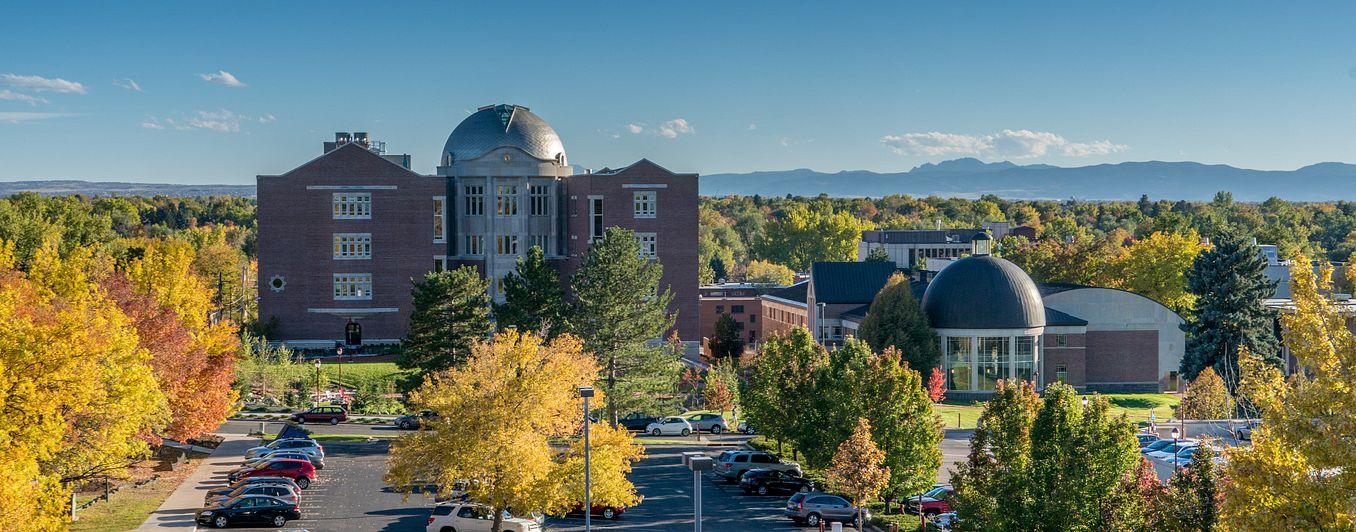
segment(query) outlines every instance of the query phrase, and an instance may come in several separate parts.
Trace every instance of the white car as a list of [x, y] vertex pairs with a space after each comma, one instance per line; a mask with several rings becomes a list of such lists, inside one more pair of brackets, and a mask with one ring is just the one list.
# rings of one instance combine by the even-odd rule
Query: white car
[[1176, 455], [1185, 449], [1199, 446], [1199, 441], [1183, 439], [1174, 444], [1168, 445], [1160, 450], [1147, 453], [1144, 455], [1153, 460], [1171, 462]]
[[274, 440], [267, 445], [251, 448], [245, 452], [245, 461], [252, 461], [276, 452], [286, 451], [303, 453], [323, 459], [324, 455], [323, 447], [319, 443], [312, 439], [290, 438]]
[[655, 436], [670, 435], [674, 435], [687, 436], [693, 432], [693, 427], [686, 419], [676, 416], [669, 416], [649, 424], [646, 428], [645, 432]]
[[[494, 521], [493, 512], [488, 506], [472, 503], [449, 503], [436, 505], [426, 527], [426, 532], [491, 532]], [[502, 522], [502, 530], [506, 532], [541, 532], [542, 528], [540, 523], [532, 519], [513, 517], [506, 515]]]

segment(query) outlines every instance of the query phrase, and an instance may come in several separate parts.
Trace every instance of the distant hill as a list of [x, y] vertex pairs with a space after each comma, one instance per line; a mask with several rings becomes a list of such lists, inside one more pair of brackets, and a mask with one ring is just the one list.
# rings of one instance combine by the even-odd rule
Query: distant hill
[[239, 196], [252, 197], [256, 194], [254, 185], [196, 185], [112, 182], [96, 182], [73, 180], [46, 180], [44, 181], [26, 181], [0, 182], [0, 196], [7, 196], [20, 192], [33, 192], [47, 196], [57, 196], [79, 194], [89, 196], [153, 196], [157, 195], [187, 197], [192, 196]]
[[1294, 201], [1356, 200], [1356, 165], [1332, 162], [1319, 163], [1290, 171], [1267, 171], [1191, 162], [1130, 162], [1066, 168], [1040, 164], [1020, 166], [1010, 162], [983, 163], [973, 157], [921, 165], [907, 172], [881, 173], [860, 170], [828, 173], [802, 169], [731, 174], [709, 174], [701, 177], [700, 190], [703, 195], [713, 196], [762, 194], [766, 196], [799, 195], [861, 196], [878, 197], [889, 194], [930, 195], [971, 198], [986, 194], [1015, 199], [1047, 199], [1132, 200], [1146, 194], [1155, 199], [1210, 200], [1217, 191], [1228, 190], [1238, 201], [1263, 201], [1272, 196]]

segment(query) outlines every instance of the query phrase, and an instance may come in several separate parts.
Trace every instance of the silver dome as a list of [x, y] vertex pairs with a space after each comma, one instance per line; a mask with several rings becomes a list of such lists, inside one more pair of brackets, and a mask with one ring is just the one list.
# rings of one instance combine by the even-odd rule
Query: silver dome
[[448, 137], [444, 149], [444, 165], [449, 154], [453, 163], [475, 159], [495, 149], [502, 147], [515, 147], [535, 158], [543, 161], [564, 160], [565, 152], [560, 138], [550, 125], [525, 107], [508, 104], [500, 104], [480, 108], [461, 122]]

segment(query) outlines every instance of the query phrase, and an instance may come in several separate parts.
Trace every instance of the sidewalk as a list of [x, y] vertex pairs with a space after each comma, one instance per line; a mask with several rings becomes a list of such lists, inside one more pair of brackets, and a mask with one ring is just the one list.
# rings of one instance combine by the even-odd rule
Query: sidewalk
[[137, 530], [144, 531], [195, 530], [194, 514], [202, 507], [204, 493], [209, 489], [226, 486], [225, 474], [240, 465], [245, 451], [250, 448], [259, 445], [260, 439], [235, 434], [224, 435], [226, 439], [194, 471]]

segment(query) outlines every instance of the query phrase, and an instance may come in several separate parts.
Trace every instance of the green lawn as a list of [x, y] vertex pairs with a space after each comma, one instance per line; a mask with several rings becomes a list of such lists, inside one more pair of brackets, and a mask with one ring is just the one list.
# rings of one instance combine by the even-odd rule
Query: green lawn
[[[393, 386], [407, 376], [417, 372], [410, 370], [401, 370], [392, 362], [345, 363], [341, 364], [322, 361], [321, 372], [325, 380], [332, 382], [339, 382], [340, 365], [342, 368], [342, 384], [351, 388], [356, 388], [389, 383]], [[311, 363], [295, 365], [292, 374], [306, 382], [314, 382], [315, 376], [315, 369]]]
[[[1132, 423], [1146, 423], [1151, 412], [1155, 414], [1159, 423], [1171, 417], [1173, 408], [1180, 402], [1180, 397], [1162, 393], [1141, 393], [1139, 394], [1100, 394], [1111, 402], [1111, 414], [1116, 415], [1125, 414]], [[984, 405], [969, 402], [963, 403], [959, 401], [944, 400], [942, 404], [934, 405], [934, 411], [941, 416], [945, 427], [949, 429], [957, 428], [974, 429]]]
[[[78, 520], [71, 524], [70, 530], [78, 532], [83, 531], [122, 531], [136, 529], [150, 516], [196, 467], [198, 460], [193, 460], [188, 467], [181, 467], [177, 471], [161, 473], [161, 477], [145, 485], [138, 487], [127, 487], [111, 495], [109, 500], [99, 502], [77, 513]], [[89, 498], [81, 497], [80, 502], [85, 502]]]

